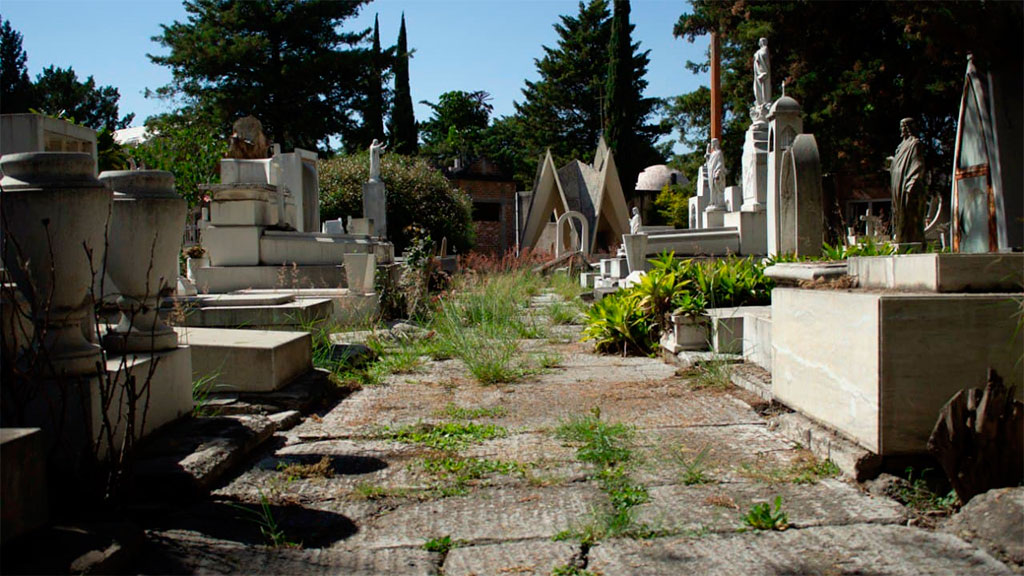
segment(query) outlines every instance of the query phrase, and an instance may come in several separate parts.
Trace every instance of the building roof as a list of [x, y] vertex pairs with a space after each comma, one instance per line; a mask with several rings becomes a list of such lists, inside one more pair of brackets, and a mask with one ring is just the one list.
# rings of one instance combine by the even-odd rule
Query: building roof
[[661, 190], [668, 184], [677, 184], [684, 185], [688, 184], [688, 180], [683, 173], [677, 170], [670, 168], [663, 164], [649, 166], [638, 175], [638, 179], [634, 188], [637, 190]]

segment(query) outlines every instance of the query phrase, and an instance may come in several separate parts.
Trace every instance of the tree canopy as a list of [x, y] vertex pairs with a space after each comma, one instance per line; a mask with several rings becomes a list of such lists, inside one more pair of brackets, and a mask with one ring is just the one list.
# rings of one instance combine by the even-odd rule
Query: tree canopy
[[[638, 44], [631, 44], [630, 80], [621, 86], [630, 93], [612, 105], [608, 91], [609, 53], [612, 31], [612, 23], [607, 0], [591, 0], [579, 3], [579, 12], [574, 16], [563, 15], [555, 26], [559, 38], [556, 47], [543, 47], [544, 56], [535, 62], [540, 77], [536, 82], [528, 81], [523, 91], [524, 101], [515, 105], [522, 149], [532, 167], [545, 149], [550, 148], [558, 164], [577, 158], [584, 160], [592, 156], [605, 124], [606, 113], [629, 109], [631, 117], [620, 133], [630, 133], [636, 137], [632, 144], [636, 166], [657, 163], [664, 158], [655, 145], [656, 139], [669, 130], [650, 122], [659, 104], [658, 100], [639, 97], [647, 85], [645, 77], [649, 62], [648, 51], [641, 52]], [[628, 32], [622, 36], [628, 42]], [[532, 170], [526, 178], [532, 179]]]
[[340, 32], [343, 21], [356, 15], [366, 0], [339, 2], [324, 0], [269, 0], [254, 2], [231, 0], [185, 0], [188, 20], [162, 26], [162, 34], [152, 39], [169, 50], [167, 55], [148, 55], [153, 62], [171, 68], [173, 81], [156, 92], [162, 96], [183, 98], [186, 105], [209, 112], [225, 130], [235, 118], [249, 114], [257, 116], [272, 139], [286, 148], [297, 147], [326, 150], [329, 137], [352, 138], [360, 126], [352, 111], [367, 108], [359, 102], [366, 97], [361, 76], [369, 69], [370, 50], [356, 47], [365, 40], [370, 31]]
[[434, 158], [436, 164], [447, 165], [450, 160], [457, 158], [467, 160], [482, 153], [484, 148], [483, 138], [488, 126], [493, 107], [489, 102], [491, 95], [484, 91], [467, 92], [461, 91], [452, 91], [441, 94], [437, 103], [423, 101], [433, 112], [431, 118], [419, 125], [424, 142], [423, 153]]
[[91, 75], [83, 82], [79, 81], [76, 72], [70, 67], [63, 69], [49, 65], [38, 75], [34, 87], [34, 108], [43, 113], [69, 119], [94, 129], [111, 131], [123, 128], [131, 124], [135, 114], [119, 117], [118, 103], [120, 96], [118, 89], [111, 86], [98, 86]]
[[[968, 51], [984, 62], [1010, 62], [1009, 68], [1019, 74], [1023, 58], [1021, 3], [983, 2], [908, 3], [891, 1], [838, 4], [806, 1], [784, 3], [741, 0], [720, 1], [694, 0], [691, 11], [682, 15], [675, 27], [675, 35], [691, 41], [714, 30], [722, 40], [723, 148], [736, 169], [741, 153], [743, 134], [750, 122], [747, 111], [753, 101], [751, 59], [760, 37], [769, 38], [775, 93], [784, 80], [786, 94], [798, 100], [804, 109], [804, 132], [815, 133], [825, 171], [880, 173], [884, 158], [892, 153], [899, 140], [899, 120], [904, 117], [918, 117], [921, 138], [929, 150], [933, 189], [948, 185], [957, 113]], [[687, 163], [695, 165], [707, 141], [709, 94], [705, 87], [673, 99], [669, 110], [679, 126], [683, 141], [694, 148]], [[707, 72], [707, 60], [686, 65], [694, 72]]]
[[27, 73], [27, 54], [22, 46], [23, 36], [11, 26], [10, 22], [0, 18], [0, 113], [14, 113], [27, 112], [32, 104], [32, 84]]
[[394, 92], [394, 100], [391, 113], [390, 134], [393, 151], [400, 154], [416, 154], [418, 150], [418, 133], [414, 114], [409, 81], [409, 65], [410, 53], [408, 49], [405, 19], [403, 12], [396, 50], [395, 58], [393, 66], [395, 87]]

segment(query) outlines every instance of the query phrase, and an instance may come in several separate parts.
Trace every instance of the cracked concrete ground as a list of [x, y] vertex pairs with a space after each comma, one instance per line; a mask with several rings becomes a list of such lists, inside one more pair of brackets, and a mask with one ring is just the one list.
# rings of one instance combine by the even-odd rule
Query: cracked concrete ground
[[[475, 383], [458, 361], [429, 362], [418, 373], [389, 376], [385, 384], [357, 391], [327, 412], [282, 433], [206, 501], [176, 512], [148, 529], [149, 548], [144, 573], [497, 575], [508, 574], [999, 574], [1012, 572], [984, 551], [950, 534], [906, 526], [906, 512], [896, 501], [870, 495], [840, 478], [799, 477], [793, 471], [808, 465], [808, 453], [771, 430], [739, 390], [699, 390], [661, 360], [594, 355], [586, 344], [534, 339], [523, 346], [561, 356], [560, 365], [511, 384], [485, 386]], [[639, 537], [575, 538], [571, 534], [610, 506], [593, 466], [578, 461], [575, 450], [553, 435], [559, 424], [598, 407], [604, 421], [633, 425], [631, 479], [648, 491], [649, 499], [632, 510], [634, 522], [649, 529]], [[507, 434], [447, 451], [388, 439], [388, 429], [455, 421], [500, 427]], [[756, 504], [778, 498], [790, 521], [786, 531], [740, 531], [742, 516]], [[431, 464], [468, 461], [483, 465], [482, 473], [462, 478], [430, 468]], [[330, 472], [304, 476], [288, 466], [317, 464], [325, 458]], [[452, 418], [456, 408], [476, 411], [474, 419]]]

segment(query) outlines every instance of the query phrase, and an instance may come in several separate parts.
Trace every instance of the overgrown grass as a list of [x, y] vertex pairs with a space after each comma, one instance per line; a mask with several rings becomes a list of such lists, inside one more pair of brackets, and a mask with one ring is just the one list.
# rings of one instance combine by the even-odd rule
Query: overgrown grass
[[713, 358], [710, 360], [699, 364], [692, 369], [693, 378], [689, 384], [691, 389], [699, 390], [703, 389], [716, 390], [725, 390], [732, 386], [731, 377], [731, 373], [732, 363], [726, 360], [718, 358]]
[[456, 450], [491, 439], [504, 437], [508, 435], [506, 428], [490, 424], [479, 424], [472, 422], [445, 422], [437, 424], [429, 424], [423, 423], [400, 427], [395, 429], [385, 428], [384, 436], [389, 439], [403, 443], [418, 444], [441, 450]]
[[588, 415], [574, 416], [561, 422], [555, 432], [556, 437], [564, 441], [578, 444], [577, 456], [579, 460], [601, 466], [610, 466], [630, 460], [633, 455], [627, 443], [632, 439], [634, 432], [632, 428], [622, 423], [610, 423], [601, 419], [600, 408], [594, 408]]
[[802, 484], [813, 484], [824, 478], [834, 477], [840, 474], [839, 468], [830, 460], [818, 460], [808, 452], [804, 452], [793, 463], [786, 467], [761, 466], [744, 463], [740, 466], [739, 474], [750, 479], [771, 484], [787, 483]]
[[918, 512], [937, 512], [941, 514], [949, 514], [957, 508], [959, 500], [955, 492], [951, 490], [944, 496], [935, 493], [930, 484], [927, 477], [932, 470], [925, 469], [918, 473], [910, 466], [905, 471], [907, 477], [905, 481], [897, 482], [893, 487], [890, 495], [902, 504]]
[[449, 402], [444, 408], [435, 412], [433, 416], [440, 417], [445, 417], [458, 420], [473, 420], [485, 418], [499, 418], [507, 415], [508, 411], [504, 406], [483, 407], [473, 408], [461, 407]]

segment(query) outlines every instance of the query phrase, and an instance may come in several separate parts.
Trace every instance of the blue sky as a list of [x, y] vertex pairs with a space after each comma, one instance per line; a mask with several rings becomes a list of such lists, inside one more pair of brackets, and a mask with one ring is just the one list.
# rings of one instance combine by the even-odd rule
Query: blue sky
[[[441, 93], [452, 90], [483, 90], [491, 93], [495, 117], [514, 113], [513, 101], [521, 101], [524, 81], [537, 79], [534, 60], [543, 56], [542, 45], [554, 46], [558, 37], [553, 27], [561, 14], [577, 14], [578, 1], [552, 0], [377, 0], [364, 6], [358, 17], [345, 22], [345, 29], [356, 30], [372, 27], [374, 14], [379, 14], [383, 45], [396, 43], [401, 13], [405, 11], [410, 47], [416, 51], [410, 65], [411, 88], [418, 120], [429, 118], [429, 110], [420, 100], [436, 101]], [[160, 33], [160, 25], [188, 17], [180, 0], [4, 0], [0, 12], [23, 35], [32, 79], [46, 66], [73, 67], [81, 80], [92, 74], [99, 85], [112, 85], [121, 91], [120, 113], [136, 112], [136, 126], [150, 115], [168, 110], [166, 103], [142, 96], [146, 88], [157, 88], [171, 80], [168, 69], [149, 63], [147, 53], [162, 53], [162, 48], [150, 38]], [[632, 0], [631, 21], [635, 26], [633, 39], [651, 52], [647, 96], [666, 97], [691, 91], [708, 82], [706, 77], [693, 75], [684, 68], [686, 60], [700, 60], [707, 51], [707, 40], [690, 43], [672, 36], [672, 27], [687, 6], [677, 0]]]

